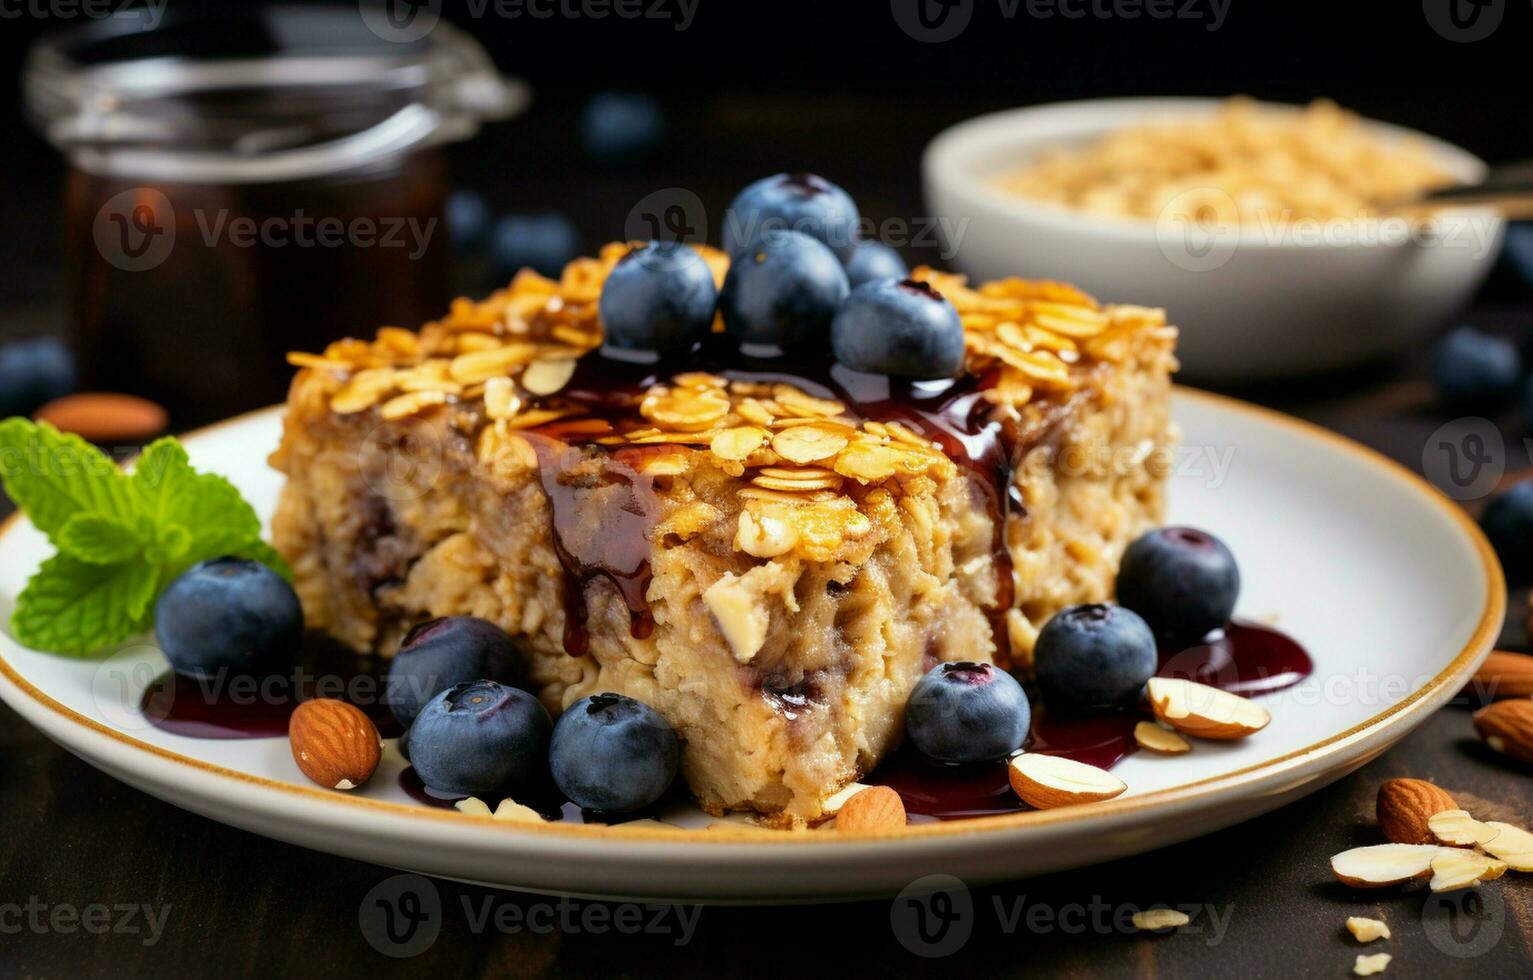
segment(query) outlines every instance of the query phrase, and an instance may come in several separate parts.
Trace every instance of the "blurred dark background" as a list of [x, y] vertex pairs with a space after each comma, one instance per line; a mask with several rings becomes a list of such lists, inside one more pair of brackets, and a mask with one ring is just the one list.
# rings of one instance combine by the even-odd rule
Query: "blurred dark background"
[[[1086, 16], [1070, 18], [1052, 3], [973, 0], [970, 24], [956, 39], [938, 43], [917, 42], [899, 27], [889, 0], [843, 2], [696, 0], [689, 23], [676, 0], [643, 0], [643, 7], [664, 17], [561, 16], [561, 0], [507, 5], [501, 17], [492, 0], [446, 1], [442, 14], [480, 39], [504, 72], [527, 79], [534, 92], [529, 111], [452, 150], [456, 181], [485, 190], [498, 208], [562, 208], [573, 217], [588, 248], [621, 235], [623, 218], [634, 202], [658, 186], [695, 188], [712, 213], [749, 177], [786, 169], [814, 169], [845, 185], [871, 217], [920, 215], [919, 151], [938, 130], [965, 117], [997, 108], [1073, 98], [1143, 94], [1249, 95], [1291, 103], [1326, 95], [1370, 117], [1422, 128], [1495, 162], [1533, 155], [1524, 51], [1533, 32], [1533, 6], [1503, 2], [1503, 21], [1491, 37], [1455, 44], [1434, 30], [1420, 3], [1365, 4], [1302, 0], [1287, 2], [1173, 0], [1174, 17], [1134, 16], [1094, 16], [1088, 0], [1061, 5]], [[8, 5], [0, 40], [10, 195], [0, 213], [0, 304], [48, 307], [62, 297], [58, 156], [20, 116], [17, 75], [24, 51], [38, 34], [85, 22], [71, 3]], [[663, 150], [642, 167], [619, 170], [597, 165], [580, 151], [576, 131], [579, 109], [594, 92], [614, 88], [654, 93], [664, 105], [669, 129]], [[247, 0], [168, 0], [167, 13], [257, 5]]]

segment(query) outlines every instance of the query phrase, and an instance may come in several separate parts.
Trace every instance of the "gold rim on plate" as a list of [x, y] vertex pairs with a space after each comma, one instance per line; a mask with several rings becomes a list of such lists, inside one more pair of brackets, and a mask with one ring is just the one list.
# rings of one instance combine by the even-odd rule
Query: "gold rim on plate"
[[[623, 825], [506, 822], [422, 805], [375, 800], [272, 779], [209, 763], [142, 741], [106, 726], [58, 702], [27, 681], [0, 654], [0, 674], [30, 699], [68, 720], [160, 759], [302, 798], [406, 817], [491, 824], [511, 834], [575, 836], [592, 839], [742, 846], [804, 844], [833, 844], [954, 836], [1088, 819], [1092, 820], [1195, 800], [1281, 771], [1286, 765], [1357, 737], [1454, 684], [1464, 682], [1493, 645], [1505, 617], [1506, 591], [1502, 569], [1487, 539], [1465, 512], [1416, 474], [1382, 454], [1314, 424], [1242, 401], [1177, 385], [1177, 395], [1250, 416], [1324, 442], [1370, 464], [1408, 486], [1449, 517], [1471, 542], [1482, 565], [1487, 588], [1484, 606], [1469, 641], [1441, 671], [1417, 691], [1364, 722], [1276, 758], [1178, 786], [1126, 798], [1054, 810], [1035, 810], [918, 824], [883, 832], [819, 834], [765, 831], [742, 837], [697, 829], [628, 828]], [[184, 439], [193, 439], [273, 411], [269, 408], [240, 415], [185, 434]], [[0, 541], [17, 526], [22, 515], [18, 511], [0, 524]]]

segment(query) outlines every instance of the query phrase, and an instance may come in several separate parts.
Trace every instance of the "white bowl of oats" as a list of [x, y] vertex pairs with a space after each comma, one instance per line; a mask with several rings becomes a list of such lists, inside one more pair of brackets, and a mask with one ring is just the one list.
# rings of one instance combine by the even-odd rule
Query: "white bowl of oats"
[[1500, 249], [1503, 221], [1485, 208], [1416, 214], [1393, 205], [1428, 186], [1479, 180], [1486, 164], [1457, 146], [1400, 127], [1364, 120], [1324, 102], [1298, 107], [1215, 99], [1135, 98], [1063, 103], [996, 113], [962, 123], [940, 134], [928, 147], [922, 164], [928, 204], [946, 219], [948, 263], [979, 280], [1013, 275], [1076, 281], [1106, 302], [1123, 296], [1165, 307], [1182, 330], [1179, 352], [1186, 377], [1219, 381], [1273, 379], [1331, 370], [1408, 351], [1462, 307], [1487, 275]]

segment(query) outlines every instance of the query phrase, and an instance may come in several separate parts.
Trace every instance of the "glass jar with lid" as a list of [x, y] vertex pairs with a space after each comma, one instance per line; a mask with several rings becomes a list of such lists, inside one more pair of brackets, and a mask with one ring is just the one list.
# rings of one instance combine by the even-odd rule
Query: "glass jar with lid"
[[449, 296], [449, 241], [441, 218], [448, 185], [442, 145], [474, 135], [482, 121], [510, 117], [527, 99], [524, 85], [502, 77], [476, 41], [444, 21], [404, 32], [366, 7], [276, 7], [177, 16], [171, 7], [151, 26], [136, 11], [41, 41], [29, 54], [23, 80], [28, 113], [65, 158], [66, 267], [81, 365], [88, 385], [145, 394], [170, 406], [181, 424], [207, 420], [279, 399], [290, 374], [283, 357], [288, 350], [314, 350], [343, 335], [368, 335], [382, 324], [414, 326], [441, 313]]

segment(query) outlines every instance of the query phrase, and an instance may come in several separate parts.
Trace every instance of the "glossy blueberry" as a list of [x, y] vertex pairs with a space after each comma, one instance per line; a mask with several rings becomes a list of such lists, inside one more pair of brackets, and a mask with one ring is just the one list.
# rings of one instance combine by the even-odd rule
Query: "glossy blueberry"
[[926, 283], [907, 280], [880, 279], [853, 289], [831, 324], [831, 341], [836, 360], [855, 370], [888, 375], [915, 378], [951, 377], [963, 366], [964, 331], [955, 307]]
[[770, 230], [799, 231], [819, 240], [844, 259], [849, 259], [856, 245], [860, 217], [855, 202], [842, 188], [814, 174], [800, 173], [782, 173], [753, 182], [736, 196], [726, 211], [722, 239], [724, 250], [732, 256], [744, 246], [756, 243]]
[[426, 787], [443, 794], [484, 795], [533, 786], [546, 774], [547, 754], [552, 723], [547, 711], [532, 694], [488, 680], [478, 680], [455, 685], [437, 694], [422, 709], [410, 727], [408, 748], [412, 765]]
[[44, 337], [10, 343], [0, 347], [0, 418], [16, 415], [29, 415], [45, 403], [72, 393], [77, 389], [78, 381], [76, 363], [69, 349], [57, 338]]
[[557, 278], [567, 264], [578, 256], [580, 239], [577, 229], [569, 218], [556, 212], [541, 212], [528, 214], [507, 214], [494, 224], [491, 234], [491, 258], [498, 277], [508, 280], [523, 268], [530, 268], [543, 275]]
[[198, 562], [172, 582], [159, 597], [155, 610], [155, 635], [176, 674], [207, 679], [246, 676], [264, 677], [289, 669], [300, 644], [304, 624], [302, 610], [292, 587], [272, 570], [255, 561], [234, 557], [222, 557]]
[[602, 693], [579, 700], [565, 711], [554, 730], [550, 750], [550, 765], [555, 783], [570, 800], [587, 809], [618, 813], [637, 812], [660, 798], [674, 780], [678, 769], [679, 745], [673, 730], [653, 708], [632, 698], [612, 693]]
[[1036, 639], [1034, 655], [1036, 678], [1045, 701], [1052, 706], [1086, 708], [1123, 705], [1135, 699], [1158, 666], [1156, 639], [1143, 619], [1128, 608], [1099, 604], [1070, 606], [1055, 615], [1045, 625]]
[[774, 231], [733, 257], [719, 297], [719, 309], [729, 333], [742, 343], [786, 347], [817, 341], [823, 343], [836, 312], [849, 293], [847, 276], [835, 254], [821, 242], [799, 231]]
[[653, 97], [641, 93], [609, 91], [596, 94], [584, 107], [579, 118], [579, 135], [582, 146], [590, 156], [599, 161], [611, 164], [637, 163], [652, 155], [661, 145], [665, 132], [664, 115], [660, 105]]
[[613, 268], [603, 286], [598, 306], [607, 346], [624, 350], [661, 351], [682, 349], [706, 336], [712, 324], [718, 297], [711, 269], [696, 250], [680, 242], [651, 242], [626, 254]]
[[1492, 500], [1485, 510], [1480, 522], [1482, 528], [1497, 554], [1509, 579], [1520, 584], [1533, 577], [1533, 479], [1527, 479], [1517, 483]]
[[859, 240], [844, 264], [850, 287], [854, 289], [868, 282], [880, 279], [902, 280], [908, 276], [908, 267], [897, 251], [881, 242], [874, 240]]
[[511, 638], [493, 623], [475, 617], [459, 616], [434, 619], [421, 624], [410, 631], [389, 667], [385, 698], [392, 712], [403, 725], [408, 726], [426, 703], [442, 691], [456, 684], [477, 679], [489, 679], [505, 684], [514, 684], [522, 679], [521, 660]]
[[1444, 404], [1452, 409], [1493, 411], [1502, 407], [1514, 397], [1522, 377], [1521, 355], [1511, 340], [1483, 333], [1465, 325], [1455, 329], [1441, 338], [1432, 348], [1430, 369], [1432, 379]]
[[444, 219], [451, 243], [460, 252], [476, 251], [488, 243], [493, 220], [490, 205], [483, 195], [471, 190], [461, 190], [450, 194], [445, 203]]
[[959, 661], [938, 664], [918, 681], [907, 702], [905, 724], [910, 740], [923, 755], [935, 761], [950, 763], [978, 762], [1001, 758], [1020, 747], [1028, 734], [1032, 712], [1025, 692], [1011, 675], [989, 664]]
[[1167, 645], [1189, 645], [1202, 640], [1210, 631], [1225, 626], [1234, 610], [1240, 589], [1240, 574], [1234, 557], [1221, 540], [1206, 532], [1188, 527], [1167, 527], [1150, 531], [1133, 542], [1124, 552], [1116, 582], [1118, 604], [1139, 614], [1160, 642]]

